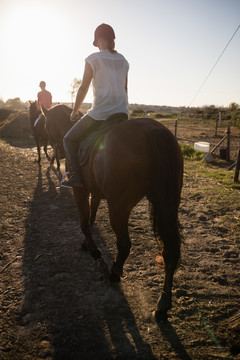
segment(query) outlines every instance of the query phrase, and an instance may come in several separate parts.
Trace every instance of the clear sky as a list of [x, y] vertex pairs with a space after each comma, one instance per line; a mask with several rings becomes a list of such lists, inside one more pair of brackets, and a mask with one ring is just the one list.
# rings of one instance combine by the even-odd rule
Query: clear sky
[[[101, 23], [108, 23], [114, 28], [116, 36], [116, 49], [126, 57], [130, 64], [129, 79], [129, 102], [138, 104], [180, 106], [202, 106], [206, 105], [227, 106], [232, 102], [240, 103], [240, 29], [239, 29], [199, 93], [194, 100], [196, 94], [240, 23], [240, 0], [0, 0], [0, 97], [5, 101], [10, 98], [20, 97], [21, 101], [36, 100], [40, 80], [46, 80], [47, 89], [52, 92], [54, 102], [71, 101], [70, 93], [72, 80], [76, 78], [81, 79], [84, 67], [84, 60], [89, 54], [99, 50], [92, 45], [94, 29]], [[92, 102], [92, 92], [91, 88], [84, 102]]]

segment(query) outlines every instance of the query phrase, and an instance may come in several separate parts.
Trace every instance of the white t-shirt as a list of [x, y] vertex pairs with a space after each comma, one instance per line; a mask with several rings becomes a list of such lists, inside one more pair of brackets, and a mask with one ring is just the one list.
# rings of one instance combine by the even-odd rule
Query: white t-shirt
[[102, 50], [89, 56], [85, 59], [90, 65], [93, 71], [93, 78], [92, 83], [94, 100], [91, 109], [88, 110], [88, 115], [96, 120], [106, 120], [110, 115], [122, 112], [129, 115], [128, 102], [128, 96], [125, 87], [126, 78], [130, 66], [124, 56], [118, 53], [112, 53], [108, 50]]

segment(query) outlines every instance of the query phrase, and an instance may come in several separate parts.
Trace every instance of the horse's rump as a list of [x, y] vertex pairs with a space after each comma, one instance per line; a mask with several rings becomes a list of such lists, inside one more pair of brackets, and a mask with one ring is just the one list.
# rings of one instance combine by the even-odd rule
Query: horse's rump
[[[176, 172], [178, 167], [177, 163], [181, 157], [181, 151], [177, 142], [174, 136], [166, 127], [154, 120], [150, 119], [133, 119], [124, 122], [112, 128], [106, 135], [102, 143], [101, 149], [94, 150], [86, 167], [92, 167], [96, 182], [104, 192], [109, 192], [109, 189], [118, 189], [119, 194], [126, 189], [132, 187], [138, 190], [138, 195], [141, 196], [147, 195], [149, 200], [153, 202], [155, 195], [156, 187], [160, 185], [161, 189], [165, 186], [169, 187], [172, 179], [174, 184], [179, 177]], [[158, 143], [158, 147], [154, 146], [155, 141]]]
[[46, 109], [43, 109], [47, 119], [46, 122], [47, 129], [51, 142], [55, 144], [59, 143], [60, 145], [62, 142], [62, 140], [67, 131], [72, 127], [73, 123], [70, 119], [70, 115], [72, 111], [72, 109], [66, 106], [61, 104], [62, 105], [57, 105], [50, 109], [46, 111]]
[[170, 246], [171, 242], [181, 242], [181, 238], [178, 217], [178, 209], [180, 201], [183, 173], [183, 159], [180, 147], [175, 137], [170, 130], [163, 125], [152, 119], [134, 119], [123, 123], [111, 129], [106, 137], [103, 149], [97, 152], [93, 166], [93, 172], [97, 183], [99, 187], [105, 195], [109, 203], [120, 202], [125, 201], [125, 205], [130, 211], [145, 195], [150, 203], [150, 211], [154, 234], [156, 238], [161, 240]]

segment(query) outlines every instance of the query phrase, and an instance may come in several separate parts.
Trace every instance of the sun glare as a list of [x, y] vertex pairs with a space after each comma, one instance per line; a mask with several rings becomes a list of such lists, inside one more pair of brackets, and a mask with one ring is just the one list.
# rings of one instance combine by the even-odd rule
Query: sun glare
[[9, 87], [14, 85], [18, 97], [25, 101], [36, 96], [36, 91], [39, 91], [38, 85], [40, 80], [45, 80], [57, 97], [57, 91], [64, 76], [63, 65], [69, 55], [65, 48], [68, 42], [69, 31], [68, 33], [69, 26], [66, 22], [66, 17], [56, 8], [49, 6], [42, 6], [33, 2], [26, 5], [23, 3], [17, 7], [13, 8], [6, 18], [3, 27], [4, 51], [7, 51], [7, 60], [4, 66], [7, 72]]

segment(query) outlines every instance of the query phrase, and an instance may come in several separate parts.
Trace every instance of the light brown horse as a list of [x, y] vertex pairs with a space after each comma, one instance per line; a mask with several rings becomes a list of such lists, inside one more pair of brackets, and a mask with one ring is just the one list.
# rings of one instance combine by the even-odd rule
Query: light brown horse
[[106, 267], [99, 250], [94, 242], [91, 229], [94, 222], [97, 210], [101, 199], [107, 200], [111, 225], [116, 235], [118, 252], [109, 274], [111, 281], [119, 281], [123, 273], [123, 266], [129, 254], [131, 246], [128, 229], [128, 222], [130, 214], [135, 205], [145, 196], [150, 201], [151, 217], [155, 236], [163, 242], [163, 256], [165, 264], [165, 279], [163, 292], [158, 301], [155, 315], [157, 320], [166, 319], [167, 313], [171, 306], [171, 300], [173, 276], [180, 258], [180, 252], [181, 238], [179, 229], [178, 214], [182, 184], [183, 172], [183, 159], [181, 150], [177, 141], [171, 131], [155, 120], [142, 118], [125, 121], [113, 127], [106, 135], [100, 147], [94, 147], [86, 164], [81, 167], [85, 184], [85, 188], [74, 188], [73, 192], [80, 216], [81, 229], [85, 237], [85, 243], [91, 254], [102, 266]]

